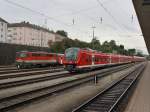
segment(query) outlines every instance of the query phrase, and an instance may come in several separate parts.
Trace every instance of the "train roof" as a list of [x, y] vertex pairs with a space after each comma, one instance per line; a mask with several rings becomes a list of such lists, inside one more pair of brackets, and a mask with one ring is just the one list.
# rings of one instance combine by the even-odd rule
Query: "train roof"
[[58, 54], [56, 53], [52, 53], [41, 51], [34, 51], [36, 52], [30, 51], [20, 51], [15, 53], [36, 53], [49, 54]]

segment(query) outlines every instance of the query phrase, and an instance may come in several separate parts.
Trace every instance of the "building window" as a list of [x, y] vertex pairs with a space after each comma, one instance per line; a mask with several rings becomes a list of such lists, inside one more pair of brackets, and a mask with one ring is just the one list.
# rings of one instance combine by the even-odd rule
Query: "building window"
[[3, 26], [3, 23], [0, 24]]
[[17, 35], [16, 31], [14, 34], [13, 32], [13, 35]]
[[150, 5], [150, 0], [144, 0], [143, 3], [143, 5]]
[[3, 38], [3, 35], [1, 35], [1, 38]]
[[1, 32], [3, 32], [3, 28], [2, 27]]
[[13, 28], [13, 30], [16, 30], [16, 28]]
[[10, 28], [9, 30], [8, 28], [8, 32], [11, 32]]
[[12, 37], [11, 33], [10, 35], [9, 33], [8, 37]]

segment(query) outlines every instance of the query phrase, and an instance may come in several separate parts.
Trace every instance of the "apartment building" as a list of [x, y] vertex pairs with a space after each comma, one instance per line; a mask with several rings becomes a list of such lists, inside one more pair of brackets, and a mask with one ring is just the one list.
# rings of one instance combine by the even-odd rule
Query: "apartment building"
[[7, 26], [8, 22], [1, 18], [0, 19], [0, 42], [5, 43], [7, 42]]
[[48, 47], [48, 42], [53, 42], [60, 41], [64, 38], [61, 36], [59, 36], [52, 32], [48, 29], [35, 25], [31, 24], [28, 22], [20, 22], [22, 23], [17, 23], [9, 24], [8, 27], [8, 38], [12, 39], [11, 40], [10, 43], [20, 44], [24, 45], [39, 46], [44, 47]]

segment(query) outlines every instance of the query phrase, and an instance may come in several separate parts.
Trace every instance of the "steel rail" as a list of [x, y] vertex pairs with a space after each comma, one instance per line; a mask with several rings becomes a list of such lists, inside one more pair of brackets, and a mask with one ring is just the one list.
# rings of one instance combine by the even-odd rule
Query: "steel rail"
[[[63, 91], [77, 86], [88, 82], [93, 81], [93, 76], [91, 75], [87, 76], [89, 77], [84, 77], [76, 79], [76, 77], [74, 80], [70, 80], [65, 82], [57, 83], [59, 84], [51, 85], [51, 86], [38, 89], [31, 91], [27, 91], [29, 92], [22, 93], [15, 95], [3, 98], [0, 99], [0, 111], [3, 111], [14, 108], [15, 107], [31, 101], [34, 101], [41, 98], [52, 95], [55, 93], [55, 94]], [[112, 68], [108, 70], [109, 69], [105, 70], [104, 70], [98, 73], [97, 74], [98, 77], [101, 78], [110, 74], [111, 73], [113, 73], [124, 69], [122, 68], [119, 69], [119, 67], [114, 67], [112, 70]]]
[[140, 74], [144, 69], [145, 66], [142, 65], [138, 67], [133, 71], [127, 74], [121, 78], [110, 85], [109, 85], [105, 88], [99, 93], [95, 96], [82, 104], [78, 107], [73, 110], [72, 112], [113, 112], [113, 110], [118, 104], [118, 103], [123, 97], [136, 80]]
[[[67, 73], [61, 73], [63, 74], [49, 75], [41, 77], [26, 79], [20, 80], [7, 82], [1, 83], [0, 84], [0, 89], [3, 89], [13, 87], [24, 85], [29, 84], [40, 82], [45, 81], [51, 80], [64, 77], [68, 77], [79, 74], [77, 73], [71, 73], [73, 74]], [[123, 65], [122, 67], [121, 65], [121, 68], [118, 69], [121, 70], [129, 67], [133, 65]]]
[[5, 79], [12, 78], [21, 77], [34, 75], [38, 75], [43, 74], [56, 72], [65, 71], [64, 68], [58, 68], [56, 69], [42, 70], [34, 71], [30, 71], [17, 73], [5, 74], [0, 74], [0, 80]]
[[13, 73], [26, 72], [32, 71], [45, 70], [55, 69], [60, 68], [64, 68], [61, 66], [56, 66], [58, 67], [53, 67], [49, 68], [51, 67], [39, 68], [25, 69], [19, 69], [21, 70], [15, 69], [10, 68], [9, 70], [9, 68], [2, 70], [4, 69], [0, 69], [0, 74], [6, 74]]

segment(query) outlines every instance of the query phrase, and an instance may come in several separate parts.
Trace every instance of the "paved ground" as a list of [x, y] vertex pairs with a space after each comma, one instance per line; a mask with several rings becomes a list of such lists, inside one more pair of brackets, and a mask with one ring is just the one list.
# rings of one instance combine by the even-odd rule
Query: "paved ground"
[[127, 112], [150, 112], [150, 62], [148, 62], [148, 64], [146, 68], [140, 81], [139, 82], [137, 87], [132, 97], [132, 98], [127, 106], [126, 110], [124, 111]]
[[128, 68], [130, 69], [127, 69], [123, 72], [121, 71], [117, 73], [111, 74], [110, 76], [102, 78], [97, 85], [91, 84], [89, 84], [85, 86], [78, 87], [78, 88], [66, 91], [65, 92], [61, 94], [57, 94], [53, 96], [49, 97], [42, 101], [36, 102], [25, 106], [17, 109], [12, 112], [71, 112], [72, 110], [73, 109], [78, 106], [82, 103], [86, 101], [90, 98], [94, 96], [101, 91], [101, 89], [105, 87], [105, 86], [121, 76], [125, 73], [130, 72], [128, 71], [132, 70], [132, 67]]

